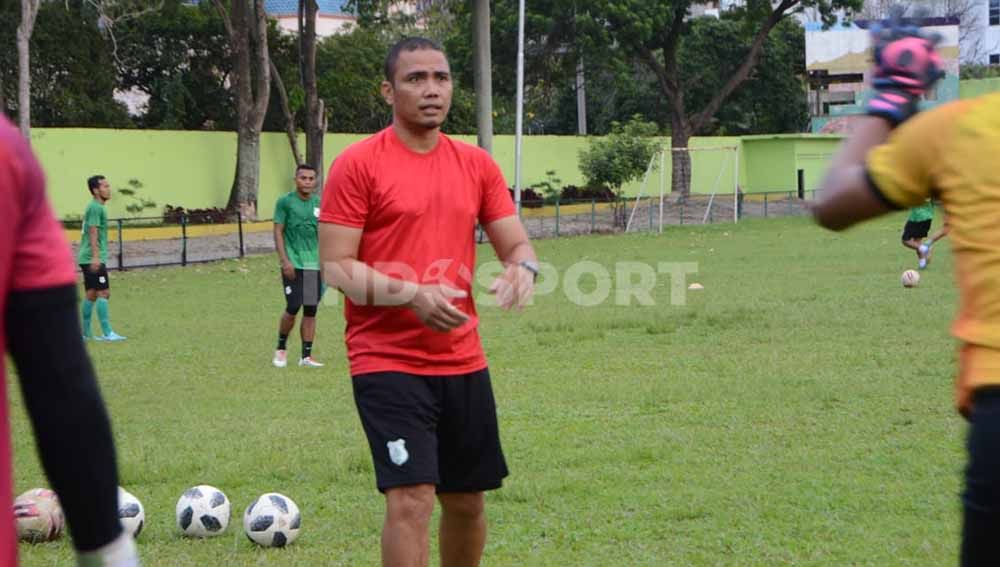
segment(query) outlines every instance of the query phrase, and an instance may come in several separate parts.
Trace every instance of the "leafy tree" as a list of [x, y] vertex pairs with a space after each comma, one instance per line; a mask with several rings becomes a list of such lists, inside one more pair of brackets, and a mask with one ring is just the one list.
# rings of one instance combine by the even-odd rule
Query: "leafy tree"
[[[79, 0], [68, 0], [64, 2], [41, 2], [31, 39], [30, 92], [31, 124], [36, 127], [111, 127], [124, 128], [132, 125], [125, 106], [112, 97], [118, 81], [111, 46], [99, 33], [96, 14], [91, 5]], [[16, 108], [18, 80], [17, 51], [3, 48], [0, 52], [0, 73], [7, 113], [12, 115]], [[0, 45], [15, 46], [15, 34], [20, 18], [20, 3], [13, 0], [0, 0]]]
[[130, 20], [116, 27], [119, 55], [118, 70], [121, 90], [136, 90], [149, 96], [146, 112], [134, 119], [140, 127], [155, 129], [235, 129], [236, 117], [233, 95], [228, 87], [232, 69], [227, 35], [223, 19], [210, 3], [191, 4], [182, 0], [165, 0], [161, 9], [140, 19]]
[[[581, 150], [579, 155], [580, 169], [590, 186], [603, 186], [615, 193], [617, 200], [621, 200], [621, 187], [625, 184], [640, 178], [649, 166], [650, 161], [657, 150], [659, 143], [655, 137], [658, 132], [657, 124], [650, 122], [644, 122], [638, 114], [624, 124], [616, 122], [612, 124], [611, 134], [603, 138], [590, 138], [587, 148]], [[620, 206], [613, 216], [620, 225], [623, 221], [621, 215], [625, 209]]]
[[[689, 0], [579, 0], [578, 7], [599, 23], [598, 30], [606, 36], [606, 44], [618, 45], [630, 58], [648, 67], [654, 74], [661, 94], [668, 106], [671, 118], [670, 129], [673, 148], [687, 148], [690, 136], [711, 131], [716, 115], [725, 101], [750, 78], [760, 59], [769, 34], [783, 20], [795, 11], [808, 7], [816, 9], [826, 22], [833, 21], [836, 9], [855, 10], [861, 7], [861, 0], [781, 0], [773, 4], [770, 0], [750, 0], [732, 11], [732, 16], [748, 41], [740, 46], [739, 54], [731, 59], [720, 75], [724, 79], [704, 104], [697, 106], [691, 104], [696, 97], [689, 97], [689, 92], [706, 80], [710, 70], [703, 67], [692, 69], [683, 63], [683, 43], [699, 25], [688, 16], [693, 3]], [[673, 152], [672, 189], [680, 198], [686, 197], [690, 190], [690, 156], [685, 152]]]
[[644, 122], [639, 116], [635, 116], [627, 124], [614, 123], [610, 134], [606, 137], [590, 139], [587, 148], [580, 150], [580, 168], [588, 184], [604, 186], [616, 192], [620, 191], [622, 185], [640, 178], [646, 170], [658, 146], [657, 136], [658, 130], [656, 123]]
[[[371, 133], [386, 127], [391, 121], [391, 109], [384, 101], [380, 93], [384, 60], [391, 43], [396, 39], [395, 35], [377, 31], [356, 29], [347, 34], [329, 36], [318, 45], [317, 60], [318, 93], [321, 98], [332, 102], [327, 109], [329, 130], [336, 132], [354, 132]], [[475, 133], [475, 123], [474, 97], [471, 91], [462, 81], [460, 77], [456, 77], [451, 110], [444, 128], [447, 132], [457, 134]]]
[[382, 99], [379, 90], [383, 73], [382, 68], [387, 46], [376, 32], [356, 29], [347, 34], [329, 36], [317, 45], [317, 84], [319, 97], [332, 102], [326, 110], [329, 130], [336, 132], [375, 132], [386, 126], [391, 120], [391, 111]]
[[[805, 73], [804, 48], [804, 29], [794, 20], [784, 20], [777, 25], [765, 41], [760, 54], [760, 63], [752, 70], [744, 83], [731, 94], [702, 128], [700, 133], [736, 135], [798, 131], [807, 123], [806, 92], [802, 80]], [[720, 19], [712, 17], [694, 18], [689, 23], [689, 32], [681, 41], [678, 59], [681, 75], [694, 78], [684, 92], [685, 102], [695, 108], [705, 108], [730, 78], [725, 71], [732, 61], [741, 59], [751, 38], [747, 36], [747, 26], [737, 17], [730, 15]]]

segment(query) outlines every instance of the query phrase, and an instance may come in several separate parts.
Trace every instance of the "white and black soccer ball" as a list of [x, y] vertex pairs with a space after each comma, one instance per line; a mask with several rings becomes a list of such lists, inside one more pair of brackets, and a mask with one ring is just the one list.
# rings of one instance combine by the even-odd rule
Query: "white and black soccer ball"
[[118, 491], [118, 516], [121, 524], [127, 533], [128, 533], [134, 538], [138, 538], [144, 526], [145, 515], [142, 503], [131, 493], [119, 486]]
[[178, 527], [185, 536], [200, 538], [217, 536], [224, 533], [229, 524], [231, 512], [231, 505], [229, 500], [223, 492], [216, 488], [208, 485], [200, 485], [187, 489], [179, 499], [176, 506], [176, 518]]
[[301, 523], [301, 516], [298, 506], [288, 497], [278, 493], [266, 493], [259, 497], [247, 507], [243, 518], [244, 530], [250, 540], [264, 547], [283, 547], [295, 541], [299, 534]]

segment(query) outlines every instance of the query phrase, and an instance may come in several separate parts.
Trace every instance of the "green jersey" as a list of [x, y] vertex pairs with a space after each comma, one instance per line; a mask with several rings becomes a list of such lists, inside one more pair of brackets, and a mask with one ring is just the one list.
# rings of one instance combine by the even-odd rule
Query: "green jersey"
[[932, 220], [934, 216], [934, 205], [930, 200], [921, 205], [910, 209], [910, 213], [908, 219], [911, 222], [922, 222]]
[[313, 194], [306, 200], [302, 199], [295, 190], [279, 198], [276, 204], [273, 219], [273, 223], [283, 225], [283, 233], [286, 255], [295, 268], [306, 270], [319, 270], [318, 235], [318, 221], [320, 202], [319, 196]]
[[106, 263], [108, 255], [107, 227], [107, 214], [104, 205], [95, 199], [90, 202], [84, 212], [80, 245], [77, 256], [78, 265], [89, 264], [93, 261], [89, 233], [89, 229], [93, 227], [97, 228], [98, 260], [102, 263]]

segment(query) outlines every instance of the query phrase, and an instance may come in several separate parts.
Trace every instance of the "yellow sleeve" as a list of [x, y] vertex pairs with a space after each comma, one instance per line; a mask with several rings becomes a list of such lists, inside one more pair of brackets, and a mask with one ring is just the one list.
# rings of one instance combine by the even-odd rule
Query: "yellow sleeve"
[[940, 155], [940, 149], [947, 139], [960, 105], [948, 104], [920, 114], [894, 130], [887, 141], [871, 150], [866, 159], [866, 170], [873, 187], [884, 199], [900, 208], [910, 208], [921, 204], [930, 197], [934, 188], [934, 167]]

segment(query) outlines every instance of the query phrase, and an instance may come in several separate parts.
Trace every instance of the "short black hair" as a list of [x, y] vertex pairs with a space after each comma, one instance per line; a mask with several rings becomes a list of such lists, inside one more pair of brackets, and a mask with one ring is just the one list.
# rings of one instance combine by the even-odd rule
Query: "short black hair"
[[384, 62], [384, 72], [386, 81], [392, 84], [396, 68], [399, 54], [404, 51], [414, 51], [427, 49], [445, 53], [440, 44], [430, 39], [422, 37], [405, 37], [392, 46]]
[[304, 164], [299, 164], [296, 168], [295, 173], [297, 177], [297, 175], [299, 171], [306, 170], [312, 171], [315, 173], [316, 172], [316, 168], [309, 164], [303, 163]]
[[87, 179], [87, 186], [92, 195], [94, 193], [92, 192], [100, 187], [100, 182], [106, 179], [104, 175], [93, 175]]

